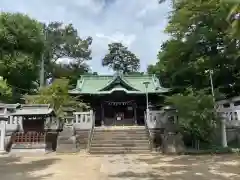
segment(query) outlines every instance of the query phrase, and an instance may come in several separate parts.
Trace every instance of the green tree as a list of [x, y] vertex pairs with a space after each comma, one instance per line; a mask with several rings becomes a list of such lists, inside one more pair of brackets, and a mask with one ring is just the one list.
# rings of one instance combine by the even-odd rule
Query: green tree
[[[87, 67], [86, 61], [91, 60], [91, 53], [90, 46], [92, 42], [92, 38], [88, 37], [84, 39], [79, 37], [78, 31], [74, 28], [72, 24], [65, 25], [59, 22], [51, 22], [50, 24], [44, 25], [46, 42], [45, 56], [46, 72], [47, 77], [51, 76], [58, 79], [61, 75], [60, 73], [62, 72], [64, 77], [67, 70], [72, 75], [66, 77], [70, 79], [71, 83], [78, 78], [80, 74], [89, 70], [88, 65]], [[60, 65], [55, 62], [60, 58], [69, 58], [71, 61], [71, 63], [67, 65]]]
[[12, 90], [10, 86], [9, 87], [7, 83], [5, 79], [4, 81], [3, 79], [0, 75], [0, 101], [5, 102], [10, 101], [10, 99], [12, 96]]
[[222, 0], [222, 2], [226, 5], [230, 5], [231, 7], [231, 9], [228, 15], [227, 20], [229, 21], [230, 25], [230, 33], [232, 34], [233, 38], [236, 37], [236, 38], [240, 38], [240, 2], [235, 0]]
[[126, 47], [120, 43], [112, 43], [108, 45], [108, 50], [109, 50], [108, 54], [106, 54], [102, 61], [102, 65], [105, 66], [107, 66], [115, 71], [119, 71], [125, 74], [126, 73], [136, 72], [139, 70], [140, 66], [140, 60], [136, 57], [137, 56], [126, 48], [128, 47]]
[[41, 24], [35, 20], [25, 15], [18, 13], [0, 13], [0, 76], [7, 80], [8, 84], [10, 84], [13, 88], [13, 94], [19, 93], [21, 94], [35, 87], [38, 76], [38, 61], [42, 52], [44, 48], [44, 42], [42, 28]]
[[230, 12], [231, 6], [224, 5], [220, 0], [204, 1], [183, 0], [185, 1], [176, 1], [173, 4], [173, 10], [169, 17], [169, 23], [165, 31], [170, 35], [170, 39], [163, 44], [158, 55], [159, 62], [154, 66], [149, 67], [149, 73], [156, 73], [163, 78], [164, 83], [172, 87], [182, 88], [191, 87], [199, 90], [204, 89], [210, 89], [209, 75], [206, 70], [212, 69], [214, 73], [213, 78], [215, 89], [218, 88], [218, 91], [228, 96], [238, 95], [240, 91], [240, 75], [238, 69], [240, 68], [239, 49], [237, 41], [229, 34], [229, 23], [226, 18]]
[[43, 48], [44, 40], [43, 42], [42, 26], [40, 23], [26, 15], [25, 15], [18, 13], [6, 13], [2, 12], [1, 14], [0, 12], [0, 32], [1, 55], [8, 54], [13, 54], [13, 50], [23, 52], [36, 57], [37, 59], [38, 57], [41, 53], [44, 47]]
[[56, 79], [51, 86], [47, 86], [39, 90], [39, 93], [36, 95], [29, 95], [25, 96], [26, 103], [33, 104], [50, 104], [52, 108], [54, 108], [55, 111], [58, 117], [62, 118], [65, 114], [64, 113], [64, 108], [70, 106], [78, 110], [82, 109], [87, 108], [87, 104], [81, 103], [77, 97], [73, 97], [69, 95], [68, 90], [69, 90], [68, 81], [67, 79]]
[[184, 133], [183, 134], [193, 138], [196, 141], [201, 141], [207, 143], [211, 142], [213, 139], [214, 131], [217, 127], [218, 123], [219, 125], [218, 119], [215, 115], [214, 110], [213, 100], [211, 95], [205, 95], [205, 92], [201, 91], [192, 92], [194, 91], [192, 90], [188, 90], [188, 92], [173, 95], [173, 96], [166, 98], [166, 102], [171, 104], [175, 106], [177, 108], [178, 112], [178, 124], [180, 128], [180, 132]]
[[86, 65], [81, 65], [74, 63], [70, 63], [68, 64], [55, 64], [54, 67], [54, 73], [53, 71], [54, 78], [67, 78], [69, 81], [69, 88], [75, 88], [77, 81], [78, 80], [80, 75], [84, 74], [89, 73], [89, 67]]
[[[215, 90], [226, 96], [234, 96], [239, 95], [240, 89], [240, 75], [239, 71], [240, 65], [240, 60], [239, 41], [233, 28], [231, 28], [231, 22], [229, 18], [229, 14], [233, 9], [233, 3], [224, 3], [220, 0], [203, 1], [199, 0], [183, 0], [177, 1], [171, 0], [173, 10], [169, 16], [169, 22], [165, 31], [169, 34], [171, 38], [163, 44], [158, 55], [158, 61], [155, 66], [151, 66], [147, 69], [152, 73], [158, 73], [159, 76], [163, 77], [163, 81], [171, 87], [173, 88], [177, 88], [184, 94], [185, 89], [189, 87], [196, 90], [209, 90], [207, 94], [210, 94], [210, 83], [208, 70], [213, 70], [213, 82]], [[227, 134], [222, 129], [222, 141]], [[187, 121], [188, 126], [194, 129], [191, 125], [191, 121]], [[226, 147], [226, 145], [223, 140], [222, 145]], [[182, 102], [182, 106], [186, 105]], [[203, 110], [200, 111], [204, 114]], [[195, 111], [190, 109], [189, 111]], [[222, 122], [222, 128], [224, 125]]]

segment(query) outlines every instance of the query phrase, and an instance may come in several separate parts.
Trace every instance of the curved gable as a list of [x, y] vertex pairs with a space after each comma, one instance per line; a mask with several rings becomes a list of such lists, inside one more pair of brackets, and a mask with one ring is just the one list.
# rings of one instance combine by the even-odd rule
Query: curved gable
[[115, 88], [119, 88], [120, 87], [124, 88], [129, 91], [139, 91], [139, 90], [135, 88], [128, 82], [120, 76], [119, 75], [117, 76], [104, 87], [99, 90], [100, 91], [109, 91]]

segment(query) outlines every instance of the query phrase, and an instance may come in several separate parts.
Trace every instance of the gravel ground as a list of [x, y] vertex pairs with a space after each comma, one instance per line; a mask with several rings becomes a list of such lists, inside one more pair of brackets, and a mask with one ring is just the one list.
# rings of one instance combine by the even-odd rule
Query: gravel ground
[[234, 155], [226, 155], [212, 156], [208, 155], [200, 156], [178, 156], [148, 155], [107, 155], [95, 156], [83, 154], [73, 155], [56, 155], [52, 154], [44, 155], [34, 155], [24, 154], [26, 155], [14, 156], [4, 156], [0, 157], [0, 180], [120, 180], [124, 179], [129, 180], [204, 180], [240, 180], [240, 156]]

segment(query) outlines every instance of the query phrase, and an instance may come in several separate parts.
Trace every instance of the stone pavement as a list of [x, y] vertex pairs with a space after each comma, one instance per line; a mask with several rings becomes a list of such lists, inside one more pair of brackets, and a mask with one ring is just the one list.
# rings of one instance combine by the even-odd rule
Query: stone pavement
[[52, 154], [44, 155], [35, 154], [30, 156], [25, 154], [24, 156], [4, 156], [0, 157], [0, 179], [3, 180], [70, 180], [120, 180], [124, 179], [129, 180], [191, 180], [240, 180], [240, 157], [236, 155], [226, 155], [212, 156], [208, 155], [202, 156], [166, 156], [150, 154], [152, 155], [108, 155], [94, 156], [85, 154], [69, 155], [56, 155]]

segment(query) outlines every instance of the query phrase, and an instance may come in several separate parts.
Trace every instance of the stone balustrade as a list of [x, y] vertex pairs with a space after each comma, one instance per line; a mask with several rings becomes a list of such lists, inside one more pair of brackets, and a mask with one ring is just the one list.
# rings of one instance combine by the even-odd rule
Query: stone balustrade
[[234, 110], [228, 109], [230, 110], [226, 110], [220, 109], [222, 110], [217, 110], [217, 111], [221, 117], [225, 120], [226, 126], [228, 128], [240, 127], [240, 108], [239, 110], [237, 109], [232, 109]]
[[88, 112], [76, 112], [74, 113], [75, 117], [72, 121], [73, 121], [72, 123], [75, 129], [91, 129], [93, 125], [94, 121], [94, 114], [92, 110]]

